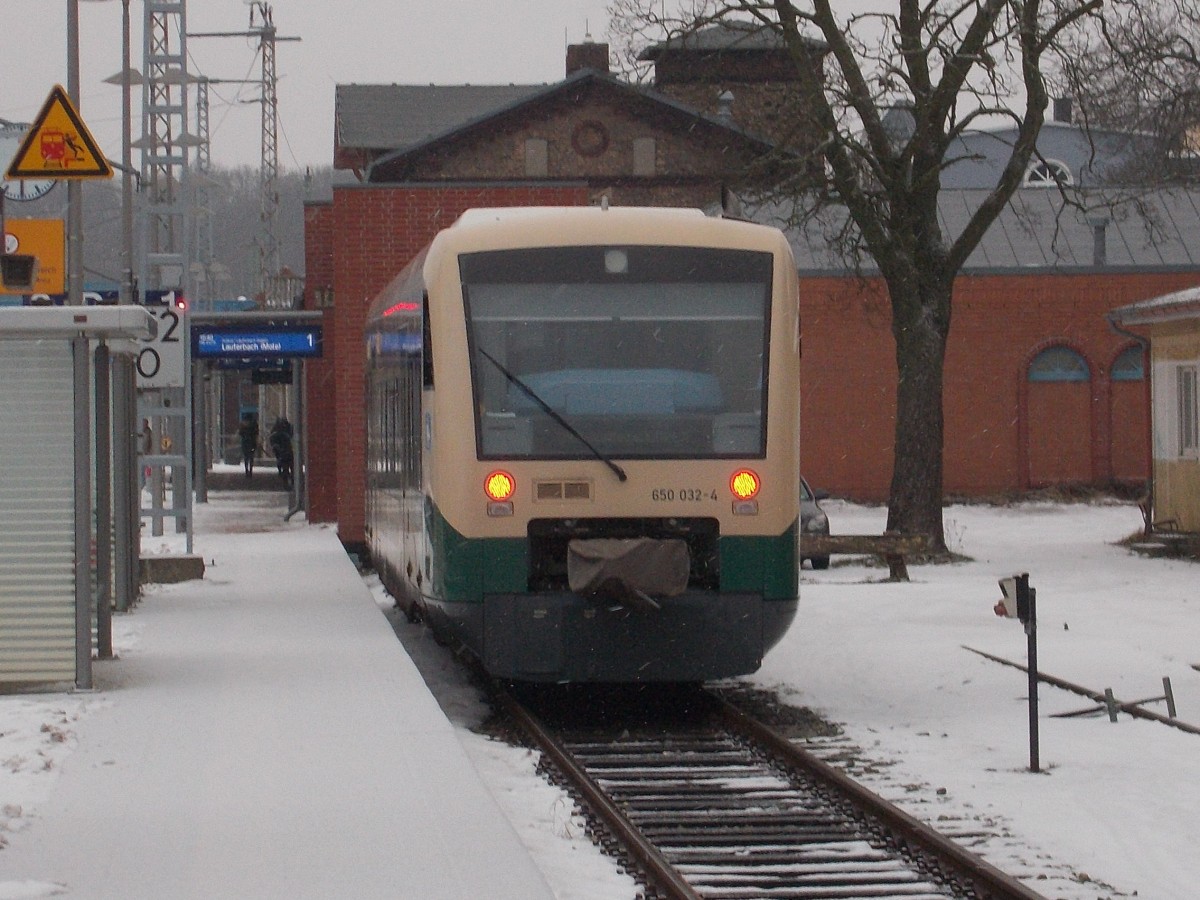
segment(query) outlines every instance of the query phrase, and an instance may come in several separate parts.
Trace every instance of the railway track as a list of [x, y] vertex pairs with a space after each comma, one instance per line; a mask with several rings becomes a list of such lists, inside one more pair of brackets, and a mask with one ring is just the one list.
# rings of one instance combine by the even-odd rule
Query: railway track
[[669, 711], [634, 724], [605, 715], [596, 721], [581, 720], [578, 702], [568, 701], [566, 712], [541, 696], [523, 699], [497, 688], [498, 704], [550, 760], [566, 785], [600, 821], [643, 877], [650, 897], [732, 900], [755, 898], [848, 898], [1036, 900], [1042, 896], [890, 804], [713, 693], [697, 691], [681, 702], [668, 700]]

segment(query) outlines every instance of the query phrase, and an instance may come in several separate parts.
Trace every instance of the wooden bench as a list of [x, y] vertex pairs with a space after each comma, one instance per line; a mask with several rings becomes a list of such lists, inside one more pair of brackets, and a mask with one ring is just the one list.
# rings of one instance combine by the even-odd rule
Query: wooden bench
[[804, 533], [801, 537], [801, 553], [805, 558], [838, 554], [847, 555], [873, 555], [882, 558], [889, 566], [889, 579], [895, 581], [908, 581], [906, 557], [921, 555], [930, 552], [930, 544], [927, 535], [911, 535], [892, 532], [886, 532], [880, 535], [829, 535]]

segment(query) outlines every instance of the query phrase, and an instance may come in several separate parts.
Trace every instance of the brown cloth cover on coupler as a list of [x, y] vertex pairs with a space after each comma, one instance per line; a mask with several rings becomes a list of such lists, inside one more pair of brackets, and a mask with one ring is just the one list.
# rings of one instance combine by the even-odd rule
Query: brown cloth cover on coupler
[[674, 539], [635, 538], [631, 539], [598, 538], [570, 540], [568, 548], [568, 580], [571, 591], [586, 596], [597, 595], [620, 602], [635, 609], [650, 610], [658, 609], [659, 605], [653, 597], [676, 597], [687, 589], [690, 561], [686, 541]]

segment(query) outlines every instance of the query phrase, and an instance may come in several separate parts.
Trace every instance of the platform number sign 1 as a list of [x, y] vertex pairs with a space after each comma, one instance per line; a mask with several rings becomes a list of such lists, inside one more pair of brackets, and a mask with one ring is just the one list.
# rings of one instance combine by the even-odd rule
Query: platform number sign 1
[[138, 387], [150, 389], [184, 387], [187, 366], [188, 344], [186, 306], [174, 290], [162, 294], [163, 306], [146, 306], [158, 319], [157, 335], [144, 341], [136, 362]]

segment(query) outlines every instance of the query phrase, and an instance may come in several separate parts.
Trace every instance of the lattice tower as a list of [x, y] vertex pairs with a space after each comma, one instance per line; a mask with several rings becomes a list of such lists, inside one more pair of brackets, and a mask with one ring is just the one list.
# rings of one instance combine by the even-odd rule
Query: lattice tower
[[187, 295], [191, 275], [186, 257], [189, 245], [188, 160], [187, 144], [196, 140], [188, 135], [186, 19], [186, 3], [181, 0], [144, 0], [142, 136], [135, 144], [141, 151], [143, 211], [143, 270], [140, 281], [142, 289], [181, 289]]

